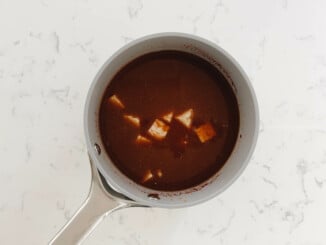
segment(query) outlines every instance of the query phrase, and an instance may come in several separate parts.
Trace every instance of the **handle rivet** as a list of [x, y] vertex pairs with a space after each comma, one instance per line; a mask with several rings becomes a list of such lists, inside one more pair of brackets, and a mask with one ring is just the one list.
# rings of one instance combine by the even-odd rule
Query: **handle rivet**
[[100, 146], [96, 143], [94, 144], [94, 148], [98, 155], [102, 154], [101, 153], [101, 149]]

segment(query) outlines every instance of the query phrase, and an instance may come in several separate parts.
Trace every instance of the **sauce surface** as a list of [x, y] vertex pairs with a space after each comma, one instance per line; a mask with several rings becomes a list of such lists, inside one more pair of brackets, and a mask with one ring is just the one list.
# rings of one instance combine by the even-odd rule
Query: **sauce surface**
[[213, 66], [206, 61], [196, 56], [178, 51], [162, 51], [144, 55], [134, 60], [121, 69], [114, 77], [107, 88], [102, 99], [99, 116], [99, 122], [101, 137], [106, 150], [112, 161], [121, 172], [136, 183], [155, 190], [173, 191], [185, 189], [196, 186], [208, 179], [220, 170], [232, 152], [238, 136], [239, 126], [239, 112], [236, 97], [231, 87], [223, 75]]

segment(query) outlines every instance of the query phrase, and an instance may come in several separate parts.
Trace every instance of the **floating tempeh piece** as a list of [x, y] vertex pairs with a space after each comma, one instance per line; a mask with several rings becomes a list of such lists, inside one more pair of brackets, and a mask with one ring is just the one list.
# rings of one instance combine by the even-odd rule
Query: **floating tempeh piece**
[[145, 174], [142, 179], [142, 181], [143, 183], [148, 181], [153, 178], [153, 174], [152, 174], [151, 170], [147, 170], [145, 173]]
[[116, 106], [117, 107], [121, 109], [124, 109], [125, 107], [121, 100], [119, 99], [117, 95], [113, 94], [115, 95], [113, 95], [109, 98], [109, 102]]
[[143, 145], [147, 145], [151, 143], [151, 140], [146, 137], [143, 136], [139, 134], [136, 138], [135, 142], [138, 144]]
[[151, 126], [148, 131], [148, 134], [152, 136], [154, 138], [158, 140], [161, 140], [165, 138], [169, 130], [169, 126], [162, 121], [158, 119], [156, 119]]
[[198, 137], [201, 142], [204, 143], [208, 141], [214, 137], [215, 137], [216, 133], [213, 127], [210, 123], [206, 123], [195, 129], [194, 130]]
[[140, 121], [139, 117], [132, 115], [125, 114], [123, 117], [129, 122], [135, 126], [138, 127], [140, 127]]
[[161, 169], [157, 169], [156, 173], [159, 178], [161, 178], [163, 175], [163, 173]]
[[172, 121], [173, 116], [173, 112], [169, 112], [171, 113], [168, 113], [162, 116], [162, 119], [169, 123]]
[[190, 128], [192, 123], [193, 117], [193, 113], [194, 115], [193, 109], [188, 109], [188, 110], [176, 116], [175, 119], [177, 120], [186, 127], [189, 128]]

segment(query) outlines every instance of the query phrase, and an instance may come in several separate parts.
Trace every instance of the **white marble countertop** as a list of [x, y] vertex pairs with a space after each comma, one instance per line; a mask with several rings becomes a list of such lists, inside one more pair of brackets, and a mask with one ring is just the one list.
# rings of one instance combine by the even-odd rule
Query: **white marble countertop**
[[234, 185], [215, 199], [198, 206], [176, 210], [150, 209], [132, 209], [116, 212], [99, 225], [84, 244], [147, 245], [185, 244], [310, 245], [326, 245], [326, 30], [326, 0], [284, 0], [266, 1], [254, 0], [206, 1], [94, 0], [71, 0], [67, 1], [33, 0], [29, 1], [1, 0], [0, 5], [0, 116], [0, 244], [46, 244], [58, 230], [77, 209], [86, 197], [90, 182], [90, 171], [83, 133], [83, 108], [86, 95], [93, 77], [104, 61], [116, 50], [129, 41], [147, 34], [165, 31], [177, 31], [197, 34], [219, 44], [238, 60], [248, 74], [257, 93], [261, 116], [261, 129], [256, 151], [246, 171]]

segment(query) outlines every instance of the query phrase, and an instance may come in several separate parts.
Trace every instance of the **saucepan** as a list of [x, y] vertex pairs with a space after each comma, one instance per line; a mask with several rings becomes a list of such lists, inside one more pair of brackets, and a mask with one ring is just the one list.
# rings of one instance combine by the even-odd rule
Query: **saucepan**
[[[247, 76], [236, 60], [220, 47], [213, 43], [200, 37], [188, 34], [178, 33], [159, 33], [141, 38], [131, 42], [119, 50], [108, 59], [101, 68], [92, 82], [86, 101], [84, 115], [84, 126], [86, 143], [92, 170], [92, 182], [88, 197], [77, 212], [50, 242], [50, 244], [71, 245], [81, 243], [86, 237], [104, 217], [116, 210], [129, 207], [149, 207], [172, 208], [181, 208], [199, 204], [213, 198], [225, 190], [237, 179], [247, 166], [256, 144], [259, 126], [259, 116], [257, 100], [251, 84]], [[137, 184], [122, 174], [112, 162], [104, 147], [99, 130], [99, 110], [103, 93], [113, 77], [120, 69], [134, 59], [147, 53], [164, 50], [176, 50], [191, 53], [206, 60], [224, 74], [236, 94], [240, 115], [240, 125], [238, 138], [233, 151], [222, 169], [209, 179], [194, 188], [177, 191], [156, 191]]]

